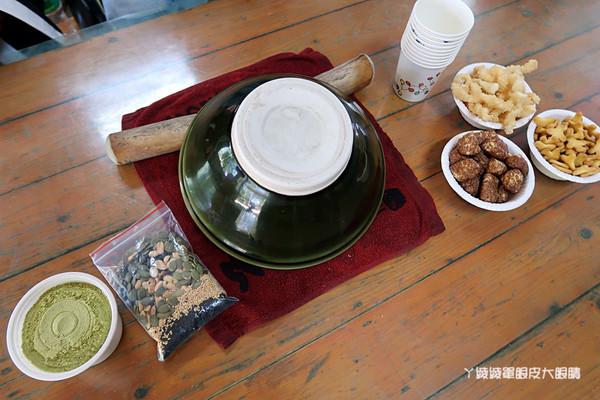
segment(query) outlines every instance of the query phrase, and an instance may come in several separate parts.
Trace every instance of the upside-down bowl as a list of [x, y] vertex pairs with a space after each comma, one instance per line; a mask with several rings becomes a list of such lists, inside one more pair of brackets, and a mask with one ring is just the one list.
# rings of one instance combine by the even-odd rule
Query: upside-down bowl
[[[250, 78], [233, 85], [211, 99], [200, 111], [190, 126], [181, 149], [179, 163], [179, 177], [182, 194], [189, 212], [199, 228], [214, 244], [231, 256], [251, 264], [273, 269], [295, 269], [316, 265], [337, 256], [354, 244], [367, 230], [379, 210], [385, 186], [385, 165], [382, 147], [373, 124], [357, 103], [331, 86], [314, 79], [287, 74], [270, 74]], [[299, 129], [305, 124], [318, 127], [318, 135]], [[286, 84], [291, 92], [301, 95], [288, 97]], [[297, 110], [300, 116], [287, 118]], [[286, 165], [293, 158], [292, 166]]]

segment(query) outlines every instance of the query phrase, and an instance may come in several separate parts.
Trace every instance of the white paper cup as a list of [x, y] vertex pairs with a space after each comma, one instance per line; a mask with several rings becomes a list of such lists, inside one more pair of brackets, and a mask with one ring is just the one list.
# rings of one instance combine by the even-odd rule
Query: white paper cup
[[404, 48], [410, 50], [410, 52], [423, 59], [433, 62], [446, 62], [454, 59], [460, 50], [460, 48], [447, 52], [439, 52], [428, 47], [413, 39], [408, 34], [402, 38], [401, 43]]
[[435, 42], [440, 43], [447, 45], [455, 44], [458, 42], [464, 41], [468, 36], [470, 32], [470, 30], [461, 35], [457, 36], [453, 36], [441, 35], [434, 33], [430, 30], [421, 25], [416, 19], [414, 15], [414, 8], [407, 25], [411, 27], [412, 30], [421, 37]]
[[410, 24], [406, 26], [405, 34], [407, 35], [423, 46], [440, 52], [449, 52], [454, 51], [460, 48], [463, 44], [466, 39], [466, 36], [464, 39], [448, 41], [436, 40], [430, 39], [416, 30]]
[[460, 0], [418, 0], [413, 8], [413, 15], [412, 16], [418, 25], [435, 37], [450, 39], [461, 38], [472, 29], [474, 22], [474, 15], [470, 8]]
[[411, 102], [417, 102], [425, 99], [447, 66], [445, 65], [438, 67], [428, 68], [417, 64], [409, 59], [401, 50], [399, 58], [393, 86], [394, 91], [401, 99]]
[[438, 58], [425, 55], [423, 53], [416, 50], [408, 43], [403, 39], [401, 42], [401, 48], [405, 56], [415, 63], [423, 67], [431, 68], [435, 68], [444, 67], [448, 65], [455, 59], [456, 55], [453, 55], [449, 57]]

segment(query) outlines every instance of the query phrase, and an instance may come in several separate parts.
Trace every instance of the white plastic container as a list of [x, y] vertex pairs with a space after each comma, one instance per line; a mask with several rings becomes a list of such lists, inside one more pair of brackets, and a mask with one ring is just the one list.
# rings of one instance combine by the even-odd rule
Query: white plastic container
[[[114, 351], [118, 344], [122, 333], [122, 323], [114, 296], [107, 285], [95, 276], [79, 272], [68, 272], [52, 276], [38, 283], [24, 295], [13, 310], [7, 327], [6, 338], [8, 352], [14, 364], [25, 374], [35, 379], [45, 381], [56, 381], [70, 378], [81, 373], [90, 367], [102, 362]], [[40, 297], [44, 293], [53, 287], [70, 282], [78, 282], [91, 284], [99, 288], [107, 298], [110, 306], [112, 315], [110, 328], [105, 342], [96, 354], [82, 365], [69, 371], [57, 373], [43, 371], [32, 364], [22, 352], [22, 329], [27, 313]]]
[[[527, 140], [529, 147], [531, 159], [536, 168], [546, 176], [559, 181], [567, 181], [584, 184], [597, 182], [600, 181], [600, 172], [587, 177], [581, 177], [565, 173], [553, 167], [543, 156], [537, 149], [535, 146], [534, 133], [538, 125], [532, 120], [528, 127], [527, 134]], [[543, 118], [547, 118], [552, 117], [562, 121], [568, 118], [574, 117], [576, 113], [572, 111], [560, 109], [551, 109], [538, 114], [538, 117]], [[582, 120], [587, 125], [599, 126], [591, 120], [583, 116]]]

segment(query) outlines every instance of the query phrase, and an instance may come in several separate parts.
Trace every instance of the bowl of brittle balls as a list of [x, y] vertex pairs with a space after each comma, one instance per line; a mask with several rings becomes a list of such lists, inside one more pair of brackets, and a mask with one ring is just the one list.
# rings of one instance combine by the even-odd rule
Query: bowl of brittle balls
[[595, 123], [587, 118], [580, 112], [557, 109], [551, 109], [536, 115], [528, 127], [527, 136], [532, 162], [540, 172], [553, 179], [586, 184], [600, 181], [600, 131]]
[[533, 59], [522, 65], [516, 65], [504, 66], [492, 63], [477, 63], [468, 65], [459, 70], [452, 83], [451, 88], [454, 100], [463, 118], [471, 125], [476, 128], [483, 129], [503, 130], [508, 135], [527, 124], [534, 115], [540, 99], [532, 90], [525, 80], [524, 75], [533, 72], [538, 66], [537, 61]]
[[462, 198], [468, 202], [480, 208], [492, 211], [508, 211], [519, 207], [525, 203], [532, 194], [535, 184], [535, 176], [531, 164], [522, 150], [510, 140], [491, 130], [486, 131], [470, 131], [459, 134], [452, 138], [445, 146], [442, 152], [441, 159], [442, 170], [446, 179], [453, 190]]

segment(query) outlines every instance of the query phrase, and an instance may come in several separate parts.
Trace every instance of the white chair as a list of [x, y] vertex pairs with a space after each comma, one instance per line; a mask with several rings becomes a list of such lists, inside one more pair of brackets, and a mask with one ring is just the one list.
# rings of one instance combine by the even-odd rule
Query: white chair
[[[56, 39], [62, 37], [62, 32], [49, 23], [43, 18], [27, 7], [16, 0], [0, 0], [0, 11], [12, 16], [15, 18], [20, 20], [41, 33], [50, 39]], [[16, 49], [0, 37], [0, 63], [4, 64], [25, 58], [20, 51]]]

